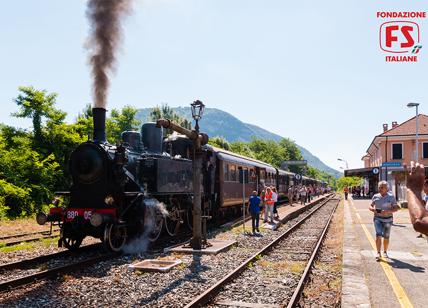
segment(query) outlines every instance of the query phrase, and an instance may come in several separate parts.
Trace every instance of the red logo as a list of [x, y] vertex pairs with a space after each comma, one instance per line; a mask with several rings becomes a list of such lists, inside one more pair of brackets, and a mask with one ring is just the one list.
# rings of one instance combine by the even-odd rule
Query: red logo
[[383, 23], [380, 27], [379, 33], [379, 37], [380, 47], [383, 51], [393, 53], [404, 53], [411, 52], [415, 44], [419, 44], [420, 38], [420, 33], [418, 24], [414, 22], [406, 21], [392, 21]]

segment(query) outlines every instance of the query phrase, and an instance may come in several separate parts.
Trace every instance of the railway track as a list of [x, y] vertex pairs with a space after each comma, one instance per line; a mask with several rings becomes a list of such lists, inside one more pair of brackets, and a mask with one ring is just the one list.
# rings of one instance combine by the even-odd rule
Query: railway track
[[[84, 268], [92, 264], [110, 259], [120, 255], [107, 253], [103, 249], [102, 244], [94, 244], [79, 248], [75, 253], [68, 250], [40, 256], [33, 258], [0, 265], [0, 292], [9, 291], [13, 289], [33, 282], [39, 280], [55, 276], [62, 273], [67, 273]], [[188, 230], [180, 232], [176, 237], [161, 236], [161, 238], [150, 246], [149, 252], [152, 253], [163, 251], [164, 248], [172, 245], [190, 240], [192, 232]], [[86, 257], [86, 254], [90, 254], [97, 251], [98, 249], [101, 254], [94, 256]], [[238, 218], [231, 223], [239, 223], [240, 219]], [[80, 259], [74, 262], [73, 259]], [[56, 263], [51, 266], [50, 263]], [[64, 264], [71, 262], [70, 264]]]
[[[322, 202], [312, 211], [270, 243], [255, 253], [215, 284], [192, 301], [185, 307], [199, 307], [203, 306], [220, 307], [234, 306], [249, 307], [293, 307], [297, 304], [310, 270], [323, 241], [329, 225], [339, 201], [333, 196]], [[278, 294], [281, 298], [268, 299], [265, 295], [265, 303], [260, 303], [260, 298], [251, 298], [251, 293], [243, 291], [253, 288], [257, 290], [260, 286], [254, 276], [266, 274], [272, 275], [265, 279], [276, 282], [268, 287], [270, 288], [279, 287]], [[293, 260], [289, 262], [279, 261], [290, 254], [299, 260], [298, 265], [303, 268], [302, 259], [306, 264], [303, 271], [299, 271], [299, 275], [290, 275], [284, 284], [280, 277], [275, 277], [275, 273], [281, 276], [281, 270], [275, 270], [283, 266], [290, 267]], [[286, 286], [293, 285], [291, 289]], [[323, 223], [319, 223], [320, 218]]]
[[81, 268], [113, 257], [118, 255], [103, 253], [101, 244], [92, 244], [94, 245], [82, 246], [77, 252], [63, 251], [20, 261], [4, 264], [0, 266], [0, 293], [33, 282], [37, 280], [54, 276], [61, 273], [68, 273]]
[[[29, 236], [42, 234], [43, 235], [47, 235], [51, 234], [51, 232], [49, 230], [45, 230], [45, 231], [32, 232], [28, 233], [24, 233], [11, 235], [3, 236], [0, 237], [0, 241], [9, 240], [7, 239], [23, 237]], [[59, 232], [59, 229], [56, 229], [52, 230], [52, 233], [55, 232]]]
[[[52, 232], [48, 231], [41, 231], [37, 232], [25, 233], [0, 237], [0, 246], [11, 246], [26, 242], [33, 242], [38, 241], [42, 239], [48, 239], [57, 237], [59, 234], [59, 229], [55, 229], [57, 230], [52, 230]], [[29, 238], [24, 238], [27, 237]]]

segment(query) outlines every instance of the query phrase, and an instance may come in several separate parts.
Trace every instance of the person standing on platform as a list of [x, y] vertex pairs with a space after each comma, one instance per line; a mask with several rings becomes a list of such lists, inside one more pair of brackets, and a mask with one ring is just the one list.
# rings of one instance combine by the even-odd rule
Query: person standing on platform
[[391, 227], [393, 222], [393, 213], [397, 211], [399, 207], [394, 196], [393, 196], [392, 192], [388, 192], [388, 183], [385, 181], [380, 181], [378, 184], [378, 189], [379, 193], [375, 194], [372, 199], [372, 203], [368, 209], [374, 213], [374, 223], [376, 234], [376, 242], [377, 254], [376, 259], [378, 262], [381, 258], [381, 253], [382, 237], [383, 239], [384, 257], [388, 258], [388, 250]]
[[302, 205], [304, 205], [306, 201], [306, 197], [307, 193], [305, 186], [302, 186], [300, 190], [299, 189], [300, 200]]
[[416, 231], [428, 236], [428, 212], [425, 207], [426, 205], [422, 197], [422, 192], [425, 181], [425, 169], [423, 164], [416, 163], [416, 165], [412, 160], [411, 165], [411, 169], [409, 174], [407, 178], [407, 192], [408, 208], [411, 221], [413, 226]]
[[273, 223], [273, 206], [272, 191], [270, 187], [268, 187], [266, 188], [265, 199], [265, 210], [264, 221], [265, 223], [268, 222], [268, 216], [270, 216], [270, 222]]
[[277, 211], [278, 201], [278, 195], [276, 187], [272, 187], [272, 199], [274, 203], [273, 208], [273, 212], [276, 219], [279, 220], [278, 209]]
[[251, 215], [252, 223], [252, 231], [254, 236], [256, 231], [257, 229], [257, 232], [260, 232], [259, 227], [259, 220], [260, 210], [261, 198], [257, 196], [257, 192], [253, 191], [251, 196], [249, 199], [249, 211]]
[[294, 187], [292, 186], [291, 185], [288, 189], [288, 198], [290, 206], [294, 205], [293, 204], [293, 200], [294, 196], [293, 197]]
[[345, 200], [348, 200], [349, 189], [346, 185], [344, 189]]
[[266, 210], [265, 193], [265, 189], [264, 188], [261, 192], [260, 196], [261, 202], [260, 208], [261, 208], [260, 214], [263, 218], [264, 216], [265, 210]]

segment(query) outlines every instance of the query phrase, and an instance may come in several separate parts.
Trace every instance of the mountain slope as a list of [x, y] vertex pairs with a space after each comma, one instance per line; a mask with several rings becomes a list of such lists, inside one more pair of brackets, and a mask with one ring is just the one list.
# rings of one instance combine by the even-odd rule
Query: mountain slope
[[[254, 137], [262, 139], [268, 139], [278, 141], [284, 137], [278, 135], [252, 124], [245, 123], [228, 113], [218, 109], [212, 108], [206, 108], [204, 114], [203, 119], [200, 124], [201, 130], [211, 136], [221, 136], [230, 142], [239, 141], [248, 142]], [[340, 177], [342, 173], [328, 166], [304, 147], [297, 145], [301, 151], [303, 157], [307, 160], [309, 165], [326, 172], [336, 177]], [[190, 107], [179, 107], [175, 108], [171, 108], [180, 116], [191, 120], [191, 112]], [[148, 120], [151, 108], [145, 108], [139, 110], [136, 117], [144, 122]]]

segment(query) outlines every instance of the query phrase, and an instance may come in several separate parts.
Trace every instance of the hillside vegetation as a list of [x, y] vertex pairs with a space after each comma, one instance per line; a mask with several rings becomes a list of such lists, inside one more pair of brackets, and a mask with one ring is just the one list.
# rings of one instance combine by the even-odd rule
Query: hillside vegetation
[[[20, 87], [15, 102], [18, 110], [11, 116], [22, 118], [29, 118], [32, 122], [32, 128], [27, 130], [16, 127], [0, 124], [0, 219], [10, 219], [29, 216], [42, 210], [46, 210], [49, 206], [55, 191], [68, 190], [71, 184], [71, 179], [68, 169], [68, 160], [73, 149], [81, 143], [91, 139], [93, 129], [91, 105], [87, 105], [76, 117], [72, 123], [65, 123], [66, 113], [56, 107], [57, 94], [31, 87]], [[280, 162], [285, 159], [302, 159], [302, 153], [294, 142], [283, 138], [277, 141], [254, 138], [249, 141], [242, 140], [229, 143], [221, 138], [211, 138], [211, 143], [223, 147], [228, 147], [232, 151], [268, 162], [275, 166], [279, 166]], [[119, 141], [121, 131], [137, 129], [142, 123], [141, 111], [131, 106], [125, 106], [120, 110], [112, 109], [106, 119], [106, 130], [107, 140], [113, 144]], [[183, 126], [190, 128], [191, 122], [188, 116], [182, 117], [188, 109], [172, 109], [165, 105], [150, 109], [144, 119], [153, 121], [161, 117], [169, 118]], [[334, 177], [312, 167], [306, 170], [297, 168], [292, 171], [303, 173], [311, 177], [321, 179], [333, 184]]]

